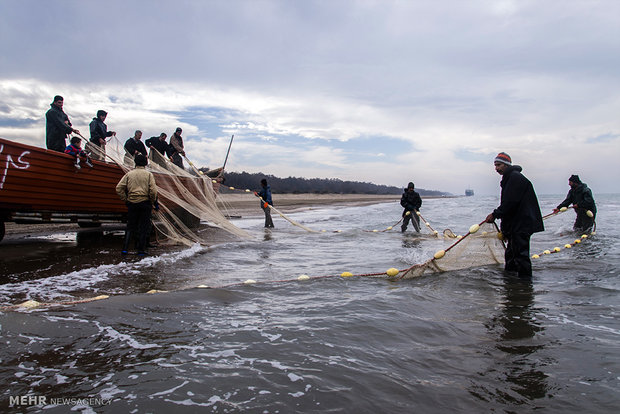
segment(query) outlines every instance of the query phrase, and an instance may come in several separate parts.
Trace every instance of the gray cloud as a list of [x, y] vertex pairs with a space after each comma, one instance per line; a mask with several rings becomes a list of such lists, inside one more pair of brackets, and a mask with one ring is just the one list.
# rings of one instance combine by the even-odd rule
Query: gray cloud
[[[383, 161], [381, 177], [366, 175], [358, 178], [397, 185], [401, 176], [414, 173], [429, 184], [420, 186], [459, 192], [485, 172], [480, 155], [506, 149], [527, 162], [534, 177], [551, 183], [536, 188], [554, 193], [554, 181], [566, 174], [559, 169], [579, 161], [583, 152], [612, 158], [608, 146], [618, 135], [620, 39], [620, 3], [552, 0], [546, 2], [498, 0], [417, 2], [387, 1], [116, 1], [97, 2], [70, 0], [55, 2], [24, 0], [0, 3], [0, 82], [5, 102], [0, 115], [0, 131], [5, 136], [35, 137], [31, 124], [41, 117], [53, 94], [71, 92], [66, 105], [74, 117], [88, 120], [99, 106], [114, 108], [109, 120], [130, 131], [130, 122], [143, 122], [159, 130], [179, 122], [198, 125], [199, 121], [188, 117], [194, 105], [217, 108], [205, 117], [219, 117], [227, 135], [234, 125], [263, 136], [276, 147], [280, 136], [341, 141], [360, 146], [361, 139], [388, 137], [410, 144], [414, 152], [385, 148], [386, 160], [416, 158], [415, 171]], [[278, 165], [278, 171], [324, 172], [291, 160]], [[606, 172], [591, 169], [599, 188], [611, 191], [616, 187]], [[451, 168], [469, 171], [457, 179], [435, 165], [448, 161]], [[345, 161], [358, 174], [367, 169], [335, 156], [332, 165]], [[320, 157], [327, 152], [323, 142], [308, 153]], [[557, 154], [558, 145], [562, 148], [559, 161], [549, 160], [549, 153]], [[483, 191], [498, 192], [494, 183]], [[291, 154], [278, 146], [276, 153]], [[342, 167], [331, 171], [342, 175]]]

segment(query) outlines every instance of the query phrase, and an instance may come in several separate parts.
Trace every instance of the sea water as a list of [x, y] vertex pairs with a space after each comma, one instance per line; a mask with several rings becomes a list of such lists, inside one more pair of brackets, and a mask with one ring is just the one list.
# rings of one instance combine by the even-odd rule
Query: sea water
[[[421, 232], [380, 231], [398, 222], [402, 210], [397, 202], [355, 207], [321, 207], [289, 214], [292, 219], [319, 232], [309, 233], [274, 215], [275, 230], [264, 230], [262, 217], [242, 218], [233, 222], [253, 235], [253, 239], [220, 241], [211, 246], [156, 250], [154, 255], [143, 259], [117, 256], [123, 232], [52, 234], [48, 239], [1, 245], [4, 259], [0, 303], [9, 306], [29, 299], [41, 302], [63, 302], [105, 295], [110, 298], [87, 303], [0, 312], [0, 377], [2, 384], [0, 410], [63, 412], [73, 409], [89, 412], [246, 412], [269, 413], [312, 412], [374, 413], [449, 412], [571, 412], [608, 413], [620, 410], [620, 269], [620, 195], [598, 195], [597, 234], [568, 249], [563, 246], [582, 236], [571, 231], [575, 213], [569, 211], [545, 220], [546, 231], [532, 236], [532, 254], [559, 247], [562, 251], [533, 260], [534, 276], [530, 283], [505, 274], [501, 265], [480, 266], [459, 271], [431, 274], [410, 280], [390, 281], [387, 277], [339, 276], [345, 270], [355, 275], [381, 273], [392, 267], [402, 269], [427, 260], [446, 243], [433, 238], [424, 224]], [[420, 212], [434, 229], [464, 235], [472, 224], [480, 223], [498, 203], [497, 196], [425, 199]], [[543, 214], [549, 213], [564, 196], [540, 196]], [[303, 273], [311, 280], [296, 280]]]

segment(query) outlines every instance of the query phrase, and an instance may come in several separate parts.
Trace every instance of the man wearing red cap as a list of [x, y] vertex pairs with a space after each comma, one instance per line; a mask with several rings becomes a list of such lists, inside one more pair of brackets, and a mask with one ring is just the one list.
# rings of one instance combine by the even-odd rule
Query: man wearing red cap
[[518, 271], [518, 276], [522, 278], [532, 278], [532, 268], [530, 256], [530, 239], [532, 234], [543, 231], [544, 227], [539, 205], [532, 183], [521, 173], [522, 167], [512, 164], [511, 157], [502, 151], [495, 157], [494, 164], [496, 172], [502, 176], [501, 184], [501, 203], [492, 213], [487, 216], [486, 221], [492, 223], [496, 219], [501, 219], [500, 228], [507, 243], [505, 255], [505, 271]]

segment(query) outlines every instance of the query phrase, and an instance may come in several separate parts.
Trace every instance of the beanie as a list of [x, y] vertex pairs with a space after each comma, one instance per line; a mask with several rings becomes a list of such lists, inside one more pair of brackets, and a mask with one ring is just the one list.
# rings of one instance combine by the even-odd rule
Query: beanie
[[511, 157], [507, 154], [505, 152], [501, 152], [495, 157], [494, 162], [498, 162], [503, 163], [510, 166], [512, 165]]
[[97, 117], [103, 116], [107, 116], [107, 112], [103, 110], [98, 110], [97, 113]]
[[407, 188], [415, 188], [414, 184], [413, 182], [409, 182]]
[[581, 180], [580, 180], [579, 176], [574, 174], [569, 177], [569, 181], [573, 182], [577, 184], [581, 184]]

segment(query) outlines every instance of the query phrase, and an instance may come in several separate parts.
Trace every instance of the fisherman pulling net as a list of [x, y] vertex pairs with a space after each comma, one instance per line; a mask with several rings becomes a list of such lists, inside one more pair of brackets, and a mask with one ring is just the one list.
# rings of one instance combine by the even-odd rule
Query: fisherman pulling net
[[[157, 231], [172, 242], [190, 246], [196, 243], [205, 244], [205, 239], [200, 236], [196, 230], [200, 222], [207, 222], [220, 228], [229, 233], [242, 238], [251, 238], [250, 234], [231, 223], [220, 210], [215, 202], [221, 179], [221, 170], [217, 171], [218, 175], [214, 179], [197, 170], [193, 164], [186, 159], [189, 163], [191, 172], [177, 166], [155, 149], [151, 149], [149, 156], [150, 161], [147, 168], [155, 174], [156, 182], [158, 189], [160, 210], [155, 212], [153, 223]], [[134, 168], [132, 155], [127, 153], [119, 141], [115, 139], [106, 148], [105, 154], [102, 150], [97, 155], [113, 161], [125, 172]]]

